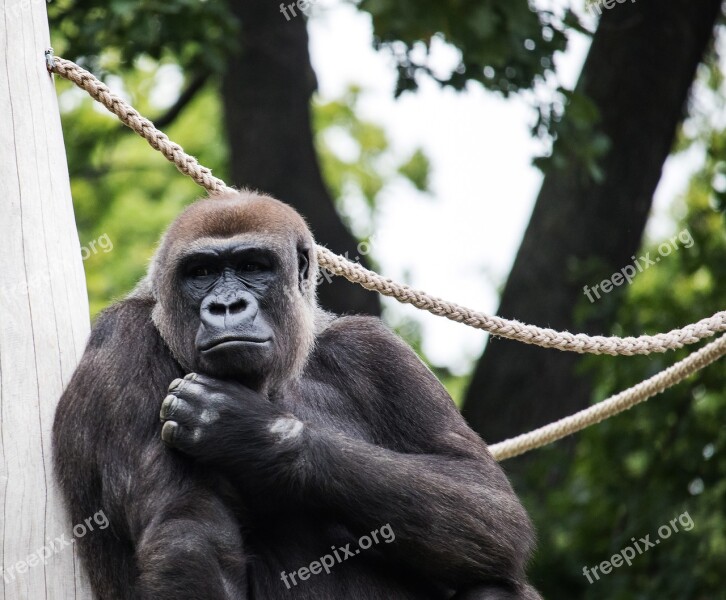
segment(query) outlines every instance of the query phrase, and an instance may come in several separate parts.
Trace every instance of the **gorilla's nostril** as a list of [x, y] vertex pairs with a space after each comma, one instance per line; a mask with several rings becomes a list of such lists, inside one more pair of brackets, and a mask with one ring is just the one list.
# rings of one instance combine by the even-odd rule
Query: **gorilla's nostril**
[[243, 312], [247, 308], [247, 303], [244, 299], [239, 299], [228, 306], [229, 313], [232, 314]]
[[223, 303], [214, 302], [209, 305], [208, 308], [209, 313], [215, 316], [222, 316], [226, 315], [227, 311], [227, 307]]

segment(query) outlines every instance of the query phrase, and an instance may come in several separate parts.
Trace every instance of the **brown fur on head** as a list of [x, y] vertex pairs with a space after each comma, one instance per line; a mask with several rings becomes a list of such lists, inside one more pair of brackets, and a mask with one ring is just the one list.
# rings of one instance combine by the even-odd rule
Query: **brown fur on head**
[[[199, 307], [190, 305], [181, 292], [181, 261], [189, 254], [223, 242], [249, 244], [270, 249], [278, 259], [279, 276], [269, 296], [260, 303], [260, 313], [264, 313], [275, 333], [271, 358], [245, 361], [262, 363], [255, 365], [240, 365], [240, 375], [244, 376], [248, 369], [260, 370], [265, 387], [273, 386], [292, 376], [299, 374], [314, 343], [314, 324], [317, 307], [316, 299], [317, 263], [313, 237], [303, 218], [291, 207], [273, 198], [248, 191], [240, 191], [218, 197], [202, 199], [189, 206], [171, 225], [164, 236], [150, 266], [148, 278], [155, 304], [153, 319], [161, 335], [181, 365], [188, 370], [207, 372], [212, 375], [233, 377], [237, 373], [214, 373], [215, 365], [205, 365], [201, 360], [194, 341], [200, 322]], [[307, 257], [308, 267], [305, 277], [301, 280], [299, 262], [301, 254]]]

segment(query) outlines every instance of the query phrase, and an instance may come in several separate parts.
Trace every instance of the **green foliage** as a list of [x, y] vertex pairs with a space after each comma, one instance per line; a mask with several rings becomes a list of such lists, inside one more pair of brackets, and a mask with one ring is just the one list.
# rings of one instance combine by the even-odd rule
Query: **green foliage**
[[535, 159], [533, 163], [543, 171], [571, 169], [596, 182], [602, 182], [605, 176], [600, 167], [600, 161], [609, 152], [611, 144], [609, 138], [599, 131], [600, 113], [596, 105], [586, 96], [579, 92], [570, 91], [561, 87], [557, 90], [556, 101], [538, 105], [538, 118], [532, 129], [533, 133], [543, 139], [551, 139], [551, 150], [542, 156]]
[[[726, 432], [723, 422], [726, 408], [726, 372], [722, 361], [648, 402], [581, 433], [574, 462], [562, 459], [567, 445], [538, 451], [529, 464], [520, 486], [540, 534], [540, 551], [532, 572], [546, 597], [619, 600], [676, 598], [699, 600], [725, 598], [723, 566], [726, 562]], [[688, 230], [695, 242], [691, 248], [681, 248], [635, 278], [617, 318], [619, 326], [613, 333], [618, 335], [665, 331], [722, 310], [726, 296], [726, 237], [722, 215], [712, 209], [710, 178], [706, 170], [694, 179], [687, 197], [688, 214], [678, 225], [678, 231]], [[689, 352], [685, 351], [646, 357], [588, 357], [586, 370], [596, 384], [595, 400], [599, 401], [662, 370]], [[632, 566], [623, 566], [590, 585], [582, 570], [596, 566], [647, 534], [658, 540], [658, 529], [686, 510], [696, 524], [692, 531], [675, 534], [633, 560]], [[645, 249], [657, 256], [657, 245]]]
[[411, 156], [408, 161], [403, 164], [399, 167], [398, 172], [405, 177], [420, 191], [425, 192], [429, 190], [430, 162], [422, 149], [417, 149]]
[[[539, 85], [556, 80], [554, 53], [566, 50], [569, 34], [575, 31], [588, 34], [568, 5], [555, 10], [538, 8], [526, 0], [451, 0], [443, 2], [435, 0], [361, 0], [357, 7], [372, 14], [376, 46], [390, 51], [396, 61], [398, 74], [396, 95], [417, 89], [422, 75], [429, 77], [443, 85], [462, 91], [471, 82], [477, 82], [487, 89], [504, 95], [533, 89]], [[610, 141], [596, 129], [601, 117], [592, 101], [583, 94], [557, 86], [546, 101], [533, 100], [538, 115], [531, 132], [547, 144], [548, 150], [533, 163], [542, 170], [574, 168], [583, 176], [597, 182], [603, 179], [599, 161], [609, 151]], [[434, 73], [429, 63], [430, 53], [435, 41], [442, 41], [454, 47], [459, 53], [459, 61], [447, 76]]]
[[[398, 93], [418, 88], [417, 75], [424, 74], [433, 77], [443, 85], [463, 90], [468, 81], [477, 81], [488, 89], [507, 94], [532, 87], [537, 79], [553, 69], [553, 53], [566, 47], [566, 30], [577, 23], [568, 9], [559, 15], [549, 11], [537, 11], [525, 0], [446, 0], [360, 0], [358, 7], [372, 15], [377, 46], [389, 49], [397, 61], [398, 71]], [[460, 52], [460, 62], [448, 77], [436, 77], [427, 63], [427, 56], [436, 37], [452, 45]]]
[[[550, 10], [536, 8], [528, 0], [403, 0], [360, 0], [356, 6], [373, 17], [375, 47], [389, 51], [395, 62], [398, 73], [396, 95], [417, 89], [421, 75], [432, 78], [442, 85], [461, 91], [471, 82], [477, 82], [487, 89], [507, 95], [532, 89], [555, 74], [554, 53], [566, 50], [569, 32], [584, 30], [569, 6]], [[222, 0], [140, 0], [111, 0], [104, 5], [92, 0], [58, 0], [49, 5], [50, 24], [56, 35], [56, 50], [77, 60], [99, 75], [131, 68], [141, 56], [157, 60], [172, 60], [192, 78], [207, 73], [220, 74], [224, 69], [227, 56], [239, 49], [240, 25]], [[607, 142], [593, 133], [597, 121], [586, 98], [558, 87], [552, 100], [535, 107], [540, 115], [532, 131], [550, 145], [556, 141], [553, 151], [534, 163], [543, 169], [573, 164], [595, 179], [599, 177], [598, 159], [607, 149]], [[429, 53], [437, 41], [451, 45], [459, 53], [459, 60], [449, 73], [435, 73], [430, 64]], [[426, 165], [417, 156], [404, 173], [420, 189], [426, 188], [422, 177]], [[374, 188], [364, 191], [367, 196], [375, 195], [375, 178], [365, 177]], [[573, 113], [563, 120], [561, 110], [565, 105]]]
[[[488, 89], [506, 94], [532, 88], [535, 82], [554, 70], [553, 54], [566, 48], [568, 30], [583, 30], [570, 8], [555, 11], [535, 9], [527, 0], [424, 0], [360, 0], [358, 8], [371, 14], [375, 30], [376, 46], [390, 49], [397, 62], [399, 76], [398, 93], [417, 88], [417, 75], [426, 74], [455, 89], [463, 89], [468, 81], [478, 81]], [[94, 0], [57, 0], [49, 5], [50, 23], [59, 38], [57, 50], [82, 58], [97, 70], [108, 60], [115, 67], [132, 65], [139, 56], [148, 56], [156, 60], [172, 57], [185, 70], [198, 72], [207, 68], [219, 73], [224, 67], [226, 55], [238, 48], [239, 23], [232, 17], [227, 3], [221, 0], [111, 0], [102, 4]], [[460, 51], [461, 60], [447, 77], [436, 77], [427, 62], [427, 56], [433, 42], [437, 37]]]
[[221, 71], [224, 67], [227, 55], [238, 47], [238, 23], [231, 16], [225, 2], [212, 0], [109, 0], [101, 4], [95, 0], [56, 0], [48, 5], [50, 23], [54, 36], [54, 47], [57, 53], [68, 53], [68, 57], [86, 64], [97, 74], [105, 67], [115, 71], [120, 67], [130, 68], [140, 56], [148, 56], [156, 60], [171, 57], [188, 72]]
[[[360, 119], [357, 114], [361, 90], [353, 85], [341, 98], [326, 103], [316, 102], [314, 106], [314, 129], [316, 133], [316, 145], [324, 178], [344, 217], [350, 212], [346, 207], [346, 203], [358, 199], [364, 204], [368, 215], [368, 224], [362, 228], [360, 223], [348, 222], [354, 232], [366, 239], [371, 234], [377, 198], [384, 189], [400, 177], [408, 181], [420, 192], [428, 192], [430, 164], [424, 152], [419, 148], [403, 161], [398, 160], [390, 147], [390, 143], [385, 131], [377, 124]], [[338, 148], [342, 141], [346, 147], [342, 153]]]

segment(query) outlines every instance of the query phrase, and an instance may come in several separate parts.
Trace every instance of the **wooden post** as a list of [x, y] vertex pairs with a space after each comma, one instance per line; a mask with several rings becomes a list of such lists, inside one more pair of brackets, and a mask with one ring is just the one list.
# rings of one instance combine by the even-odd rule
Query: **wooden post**
[[53, 478], [50, 435], [56, 404], [82, 353], [89, 330], [88, 303], [78, 237], [73, 214], [66, 158], [53, 80], [46, 71], [44, 51], [50, 44], [44, 0], [0, 0], [0, 570], [0, 600], [89, 599], [91, 594], [75, 553], [73, 525], [68, 521]]

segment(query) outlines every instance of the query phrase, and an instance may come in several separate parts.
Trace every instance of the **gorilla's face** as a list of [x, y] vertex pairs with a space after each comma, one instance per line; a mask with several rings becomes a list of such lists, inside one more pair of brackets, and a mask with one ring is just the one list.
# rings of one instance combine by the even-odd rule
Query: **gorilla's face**
[[[170, 230], [155, 259], [155, 291], [158, 303], [154, 310], [154, 319], [164, 339], [185, 368], [219, 378], [238, 380], [253, 388], [260, 388], [271, 381], [278, 381], [298, 374], [314, 340], [313, 325], [315, 308], [314, 285], [311, 290], [313, 245], [312, 237], [301, 219], [281, 210], [278, 203], [252, 195], [253, 198], [208, 200], [194, 211], [208, 211], [205, 228], [198, 230], [199, 215], [185, 213]], [[260, 213], [273, 211], [273, 219], [260, 223]]]
[[198, 311], [199, 323], [195, 338], [197, 370], [219, 376], [249, 375], [257, 376], [270, 370], [276, 342], [272, 311], [273, 299], [284, 286], [279, 260], [272, 250], [247, 243], [218, 242], [185, 256], [180, 262], [180, 288], [186, 299]]

